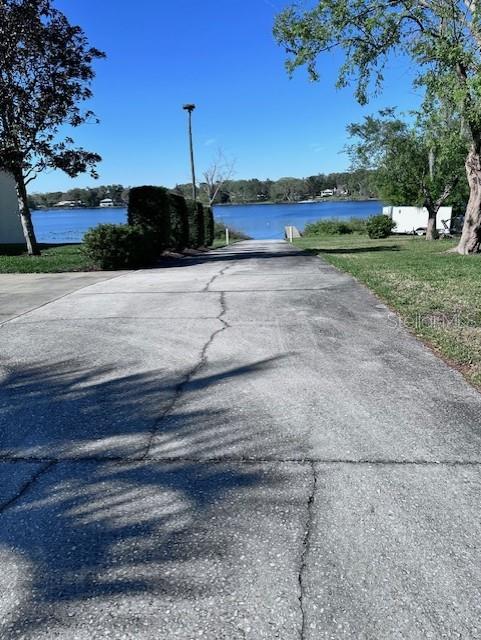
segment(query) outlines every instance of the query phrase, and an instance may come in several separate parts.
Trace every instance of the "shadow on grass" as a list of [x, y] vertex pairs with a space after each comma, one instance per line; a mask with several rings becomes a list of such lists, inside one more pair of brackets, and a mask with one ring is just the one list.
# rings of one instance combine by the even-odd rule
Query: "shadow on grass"
[[[224, 409], [214, 408], [187, 411], [181, 401], [173, 407], [171, 401], [181, 389], [182, 400], [223, 380], [244, 376], [274, 365], [275, 358], [185, 381], [185, 375], [174, 376], [162, 370], [119, 377], [115, 369], [92, 367], [85, 363], [52, 362], [47, 366], [11, 367], [2, 384], [0, 395], [1, 467], [11, 481], [21, 469], [31, 480], [49, 459], [57, 460], [30, 485], [20, 498], [0, 510], [0, 553], [10, 558], [5, 575], [24, 581], [9, 612], [2, 611], [7, 637], [33, 633], [66, 620], [67, 606], [125, 596], [162, 596], [194, 599], [216, 594], [218, 586], [211, 573], [198, 570], [215, 560], [214, 567], [231, 553], [242, 513], [262, 509], [262, 499], [269, 502], [287, 500], [267, 491], [286, 481], [277, 467], [267, 474], [254, 465], [221, 463], [222, 457], [234, 448], [239, 457], [251, 455], [266, 439], [262, 426], [244, 423], [231, 425]], [[159, 439], [155, 460], [144, 457], [154, 432]], [[284, 444], [274, 441], [269, 454], [281, 454]], [[267, 535], [262, 526], [251, 535], [261, 538]], [[15, 583], [8, 586], [15, 593]]]
[[[25, 244], [0, 244], [0, 256], [16, 256], [27, 255], [27, 250]], [[38, 248], [42, 251], [53, 249], [63, 249], [67, 250], [70, 246], [73, 251], [78, 251], [78, 243], [66, 243], [56, 244], [38, 243]]]
[[400, 251], [401, 247], [398, 245], [374, 245], [376, 246], [362, 247], [346, 247], [324, 248], [307, 248], [303, 251], [311, 255], [328, 254], [340, 254], [338, 255], [350, 254], [371, 253], [375, 252], [396, 251]]

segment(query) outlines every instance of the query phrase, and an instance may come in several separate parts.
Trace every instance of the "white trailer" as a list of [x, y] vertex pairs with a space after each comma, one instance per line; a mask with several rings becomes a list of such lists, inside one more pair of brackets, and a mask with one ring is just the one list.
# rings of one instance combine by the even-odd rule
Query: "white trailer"
[[[382, 213], [389, 216], [397, 224], [393, 232], [397, 233], [425, 235], [428, 221], [428, 213], [427, 209], [423, 207], [405, 206], [385, 206]], [[452, 207], [444, 206], [439, 209], [437, 217], [437, 229], [440, 234], [445, 234], [449, 233], [451, 225]]]

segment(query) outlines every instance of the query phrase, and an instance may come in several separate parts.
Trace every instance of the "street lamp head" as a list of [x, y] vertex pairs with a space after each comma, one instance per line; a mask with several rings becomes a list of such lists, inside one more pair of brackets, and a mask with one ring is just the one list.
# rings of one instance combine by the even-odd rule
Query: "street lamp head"
[[196, 106], [197, 105], [193, 104], [189, 103], [190, 104], [184, 104], [182, 108], [190, 113], [194, 110], [195, 110]]

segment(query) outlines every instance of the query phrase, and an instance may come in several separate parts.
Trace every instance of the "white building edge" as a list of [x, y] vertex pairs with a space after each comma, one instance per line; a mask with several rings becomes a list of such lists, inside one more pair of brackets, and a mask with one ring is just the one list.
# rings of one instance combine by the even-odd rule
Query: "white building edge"
[[0, 244], [23, 244], [25, 241], [20, 220], [18, 203], [15, 180], [10, 173], [0, 170]]

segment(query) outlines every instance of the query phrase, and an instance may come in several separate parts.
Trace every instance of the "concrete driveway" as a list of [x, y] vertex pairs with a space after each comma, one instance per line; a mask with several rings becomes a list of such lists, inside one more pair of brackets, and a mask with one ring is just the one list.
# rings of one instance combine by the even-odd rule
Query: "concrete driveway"
[[4, 322], [44, 305], [91, 284], [122, 276], [126, 272], [69, 272], [61, 273], [0, 274], [0, 325]]
[[0, 329], [0, 574], [1, 638], [88, 640], [95, 638], [243, 640], [481, 638], [481, 395], [406, 332], [381, 303], [347, 275], [280, 242], [244, 242], [199, 258], [187, 259], [165, 268], [139, 271], [90, 285], [3, 324]]

